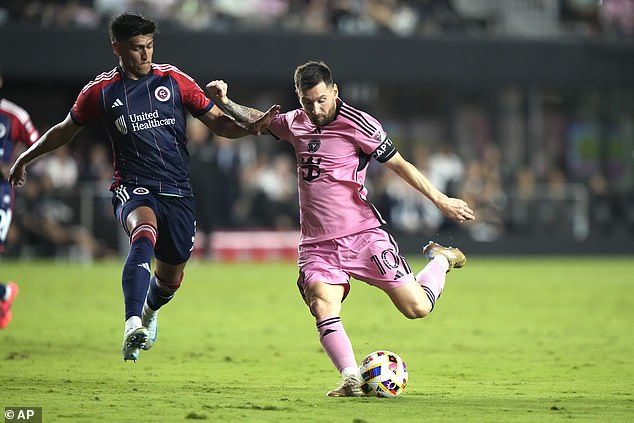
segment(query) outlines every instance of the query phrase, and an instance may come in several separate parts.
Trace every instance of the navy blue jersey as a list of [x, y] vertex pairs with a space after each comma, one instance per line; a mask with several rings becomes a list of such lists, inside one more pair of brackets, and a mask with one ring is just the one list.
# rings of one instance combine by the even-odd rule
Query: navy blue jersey
[[18, 142], [23, 143], [26, 147], [30, 147], [39, 138], [39, 134], [37, 130], [34, 126], [28, 113], [24, 109], [8, 100], [0, 98], [0, 164], [11, 164], [15, 151], [15, 147]]
[[209, 111], [213, 105], [193, 79], [173, 66], [152, 64], [152, 72], [138, 80], [128, 79], [120, 67], [100, 75], [83, 88], [71, 110], [71, 117], [76, 124], [81, 125], [100, 117], [105, 125], [111, 141], [114, 155], [114, 174], [111, 190], [122, 184], [130, 184], [145, 187], [155, 193], [185, 196], [193, 196], [189, 176], [189, 154], [186, 148], [186, 130], [187, 110], [196, 118]]
[[16, 144], [21, 143], [28, 147], [35, 143], [39, 137], [39, 133], [34, 126], [28, 113], [21, 107], [5, 99], [0, 98], [0, 179], [0, 223], [0, 253], [4, 252], [4, 244], [7, 238], [9, 229], [11, 223], [14, 203], [14, 190], [6, 178], [9, 168], [8, 166], [12, 161], [16, 152]]

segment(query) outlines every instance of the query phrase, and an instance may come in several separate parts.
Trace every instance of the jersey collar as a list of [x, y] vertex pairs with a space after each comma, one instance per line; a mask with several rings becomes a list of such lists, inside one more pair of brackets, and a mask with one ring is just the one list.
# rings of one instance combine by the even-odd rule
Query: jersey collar
[[154, 63], [152, 63], [150, 69], [150, 70], [147, 74], [140, 78], [136, 80], [132, 79], [129, 77], [127, 75], [120, 64], [118, 66], [117, 64], [117, 69], [123, 79], [124, 79], [131, 82], [138, 82], [142, 81], [146, 79], [153, 74], [154, 68]]

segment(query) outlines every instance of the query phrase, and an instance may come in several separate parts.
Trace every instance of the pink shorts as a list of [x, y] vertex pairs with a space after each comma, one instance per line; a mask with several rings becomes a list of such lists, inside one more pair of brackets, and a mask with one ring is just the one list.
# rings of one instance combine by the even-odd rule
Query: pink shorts
[[351, 235], [331, 240], [310, 244], [300, 245], [298, 262], [300, 274], [298, 281], [298, 287], [303, 296], [305, 287], [316, 282], [345, 285], [344, 299], [350, 288], [350, 277], [360, 280], [384, 290], [401, 286], [409, 282], [413, 279], [412, 271], [405, 259], [399, 253], [398, 246], [392, 236], [380, 228], [375, 228]]

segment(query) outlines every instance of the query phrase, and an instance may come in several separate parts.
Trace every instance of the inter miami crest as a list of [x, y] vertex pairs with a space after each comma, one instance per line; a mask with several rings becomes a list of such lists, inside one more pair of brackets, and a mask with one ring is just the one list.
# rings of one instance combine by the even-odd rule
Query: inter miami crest
[[308, 144], [307, 148], [308, 152], [313, 153], [320, 149], [321, 143], [322, 142], [318, 139], [311, 139]]

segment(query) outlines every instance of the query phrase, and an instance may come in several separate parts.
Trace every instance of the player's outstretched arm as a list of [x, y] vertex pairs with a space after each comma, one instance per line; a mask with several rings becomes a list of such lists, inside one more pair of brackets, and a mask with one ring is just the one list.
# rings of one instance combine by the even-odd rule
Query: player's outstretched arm
[[431, 183], [427, 177], [423, 174], [412, 164], [403, 158], [399, 153], [397, 153], [385, 163], [388, 167], [413, 187], [432, 201], [442, 212], [447, 217], [460, 222], [475, 219], [474, 213], [469, 207], [467, 203], [461, 199], [449, 197], [440, 191]]
[[215, 133], [224, 137], [233, 139], [243, 137], [250, 134], [259, 135], [268, 127], [274, 117], [279, 111], [279, 107], [275, 106], [271, 107], [266, 113], [261, 113], [259, 117], [253, 122], [247, 124], [239, 122], [232, 117], [222, 112], [215, 104], [210, 111], [203, 115], [197, 118]]
[[56, 149], [72, 140], [82, 127], [74, 122], [69, 113], [65, 119], [52, 127], [35, 143], [18, 157], [11, 168], [8, 180], [14, 186], [20, 186], [24, 184], [26, 179], [26, 168], [29, 163], [41, 156]]
[[264, 132], [268, 127], [273, 118], [279, 113], [280, 105], [272, 105], [265, 113], [256, 109], [238, 104], [229, 99], [227, 95], [228, 87], [224, 81], [220, 80], [214, 80], [206, 85], [206, 90], [209, 97], [214, 101], [214, 105], [220, 109], [224, 114], [235, 120], [237, 124], [247, 129], [251, 134], [258, 135]]

